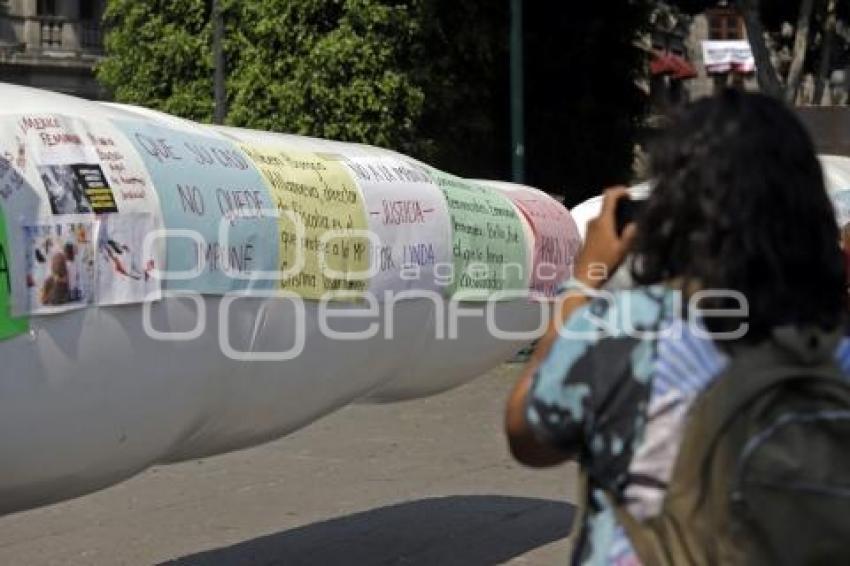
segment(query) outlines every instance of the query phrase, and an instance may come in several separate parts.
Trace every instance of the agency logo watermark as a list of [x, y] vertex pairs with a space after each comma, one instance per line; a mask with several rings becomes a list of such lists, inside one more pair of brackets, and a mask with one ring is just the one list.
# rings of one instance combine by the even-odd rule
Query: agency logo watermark
[[[397, 338], [400, 321], [412, 324], [404, 309], [417, 312], [416, 325], [436, 340], [460, 340], [465, 332], [484, 333], [495, 340], [529, 344], [553, 327], [564, 340], [586, 341], [619, 336], [647, 339], [687, 332], [696, 337], [718, 341], [737, 340], [748, 332], [749, 303], [743, 294], [734, 290], [699, 290], [688, 295], [673, 291], [658, 300], [665, 301], [664, 308], [675, 315], [659, 325], [656, 317], [646, 316], [659, 308], [646, 293], [625, 293], [587, 287], [569, 287], [556, 295], [529, 288], [532, 277], [548, 289], [557, 289], [559, 273], [564, 273], [564, 266], [510, 262], [496, 263], [429, 260], [427, 264], [392, 262], [397, 288], [371, 289], [367, 283], [382, 272], [379, 254], [392, 247], [370, 230], [328, 229], [312, 243], [320, 276], [329, 281], [361, 281], [359, 289], [329, 289], [316, 298], [306, 299], [297, 292], [277, 286], [304, 273], [309, 264], [304, 245], [308, 232], [299, 215], [286, 211], [264, 211], [277, 219], [286, 218], [288, 243], [296, 253], [284, 270], [233, 269], [225, 264], [220, 272], [252, 288], [233, 290], [220, 295], [208, 295], [192, 290], [170, 288], [169, 283], [187, 283], [210, 272], [204, 250], [209, 244], [199, 231], [164, 229], [148, 233], [144, 243], [146, 253], [168, 240], [188, 240], [190, 249], [198, 250], [189, 269], [159, 270], [152, 274], [162, 282], [162, 294], [143, 303], [143, 329], [151, 340], [179, 342], [199, 340], [209, 332], [216, 336], [220, 350], [230, 359], [242, 361], [285, 361], [301, 356], [312, 334], [334, 341], [391, 341]], [[369, 255], [368, 268], [349, 271], [340, 268], [334, 241], [363, 242]], [[263, 332], [277, 332], [287, 337], [287, 345], [274, 351], [255, 351], [253, 338]], [[179, 330], [164, 323], [154, 314], [164, 304], [182, 302]], [[738, 325], [722, 332], [708, 331], [707, 319], [733, 319]], [[230, 246], [233, 222], [221, 220], [217, 245]], [[264, 321], [270, 307], [287, 315], [272, 328]], [[603, 266], [594, 266], [593, 275], [605, 281], [610, 277]], [[522, 288], [499, 288], [507, 281], [521, 282]], [[578, 310], [564, 308], [577, 302], [587, 304]], [[251, 333], [250, 347], [245, 348], [246, 332]], [[257, 318], [246, 326], [245, 316]], [[273, 282], [263, 286], [254, 285], [259, 281]], [[686, 324], [670, 324], [678, 319]]]

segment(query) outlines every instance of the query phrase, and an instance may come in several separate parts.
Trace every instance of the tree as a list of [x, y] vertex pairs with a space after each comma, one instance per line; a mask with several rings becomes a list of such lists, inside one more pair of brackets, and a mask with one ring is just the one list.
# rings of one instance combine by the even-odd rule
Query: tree
[[[225, 53], [227, 69], [228, 124], [381, 145], [416, 153], [424, 143], [415, 129], [424, 107], [423, 87], [416, 82], [412, 55], [418, 44], [420, 2], [393, 3], [374, 0], [220, 0], [226, 25]], [[199, 0], [139, 2], [132, 0], [109, 0], [105, 16], [108, 32], [105, 39], [106, 57], [97, 70], [97, 75], [119, 101], [149, 106], [188, 118], [209, 123], [213, 114], [210, 1]]]
[[835, 35], [837, 20], [837, 0], [827, 0], [824, 4], [824, 26], [822, 46], [816, 79], [816, 87], [814, 97], [814, 102], [819, 105], [823, 99], [824, 92], [827, 81], [827, 74], [829, 73], [832, 61], [832, 54], [835, 41]]
[[421, 135], [432, 143], [427, 156], [446, 170], [471, 177], [492, 178], [506, 178], [509, 174], [510, 143], [508, 125], [509, 108], [508, 43], [509, 16], [507, 0], [429, 0], [424, 3], [422, 26], [423, 46], [416, 55], [419, 67], [418, 76], [426, 97], [420, 128]]
[[208, 20], [203, 0], [136, 2], [132, 0], [109, 0], [106, 7], [105, 20], [109, 28], [104, 41], [108, 56], [97, 66], [97, 77], [113, 94], [117, 101], [144, 105], [192, 119], [208, 121], [212, 118], [212, 91]]
[[[762, 3], [757, 0], [738, 0], [747, 25], [749, 39], [758, 66], [764, 70], [758, 72], [759, 85], [763, 91], [783, 98], [793, 104], [797, 99], [803, 74], [811, 73], [815, 80], [814, 103], [819, 105], [822, 101], [829, 73], [838, 61], [835, 56], [847, 50], [848, 37], [839, 37], [836, 32], [838, 21], [844, 22], [842, 28], [846, 29], [850, 13], [850, 3], [833, 0], [774, 0]], [[776, 48], [789, 53], [787, 64], [781, 62], [778, 68], [771, 63], [770, 53], [765, 40], [768, 36]], [[793, 42], [789, 45], [783, 45], [785, 39], [781, 30], [793, 21], [797, 23], [793, 28]], [[759, 63], [767, 54], [767, 64]]]
[[795, 30], [793, 52], [786, 82], [785, 95], [786, 101], [792, 104], [795, 102], [802, 75], [803, 66], [809, 41], [810, 25], [814, 0], [801, 0], [799, 13]]

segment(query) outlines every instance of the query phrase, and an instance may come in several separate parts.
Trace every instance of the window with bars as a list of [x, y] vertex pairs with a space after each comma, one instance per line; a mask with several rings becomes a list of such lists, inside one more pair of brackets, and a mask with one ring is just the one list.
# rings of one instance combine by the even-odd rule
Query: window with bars
[[744, 39], [744, 30], [743, 21], [740, 15], [736, 10], [728, 8], [716, 8], [705, 11], [709, 27], [709, 40], [739, 40]]
[[56, 22], [42, 21], [40, 25], [41, 37], [40, 45], [44, 48], [57, 48], [62, 46], [62, 22]]

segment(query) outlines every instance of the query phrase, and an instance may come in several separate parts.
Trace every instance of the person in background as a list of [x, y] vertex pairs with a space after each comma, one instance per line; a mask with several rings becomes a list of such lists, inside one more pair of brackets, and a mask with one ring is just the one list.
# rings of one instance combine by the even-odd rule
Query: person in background
[[66, 259], [67, 280], [69, 287], [69, 295], [71, 301], [79, 301], [82, 295], [81, 286], [79, 275], [77, 252], [76, 247], [73, 242], [69, 241], [63, 245], [63, 252]]
[[[775, 329], [786, 325], [839, 329], [846, 309], [846, 288], [839, 232], [811, 140], [791, 112], [780, 102], [761, 95], [729, 91], [690, 105], [651, 150], [651, 171], [656, 184], [637, 220], [618, 235], [615, 219], [616, 202], [628, 196], [624, 188], [607, 189], [600, 217], [591, 222], [571, 280], [565, 284], [560, 311], [512, 391], [506, 413], [506, 432], [513, 457], [527, 465], [541, 468], [576, 459], [586, 480], [585, 513], [574, 548], [573, 564], [640, 565], [639, 557], [613, 506], [614, 500], [640, 521], [654, 516], [661, 508], [680, 445], [688, 409], [725, 369], [735, 345], [763, 343]], [[636, 288], [606, 297], [593, 297], [628, 254]], [[732, 290], [741, 294], [708, 300], [707, 306], [728, 310], [713, 317], [685, 306], [702, 290]], [[843, 369], [850, 366], [850, 350], [845, 339], [835, 351]]]
[[41, 298], [42, 305], [61, 305], [69, 302], [72, 300], [68, 277], [68, 268], [66, 258], [63, 253], [58, 252], [51, 256], [50, 265], [50, 273], [43, 283]]

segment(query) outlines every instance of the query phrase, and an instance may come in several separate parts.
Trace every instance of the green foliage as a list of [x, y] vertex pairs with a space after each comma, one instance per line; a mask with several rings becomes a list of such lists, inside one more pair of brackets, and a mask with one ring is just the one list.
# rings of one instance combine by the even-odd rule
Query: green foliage
[[[421, 147], [416, 128], [424, 106], [423, 88], [413, 80], [412, 56], [419, 39], [418, 1], [399, 4], [375, 0], [221, 0], [226, 26], [225, 54], [227, 63], [228, 123], [232, 125], [374, 144], [415, 152]], [[109, 28], [105, 44], [108, 56], [98, 68], [98, 77], [119, 101], [148, 106], [196, 120], [211, 121], [213, 109], [212, 92], [211, 31], [208, 2], [201, 0], [138, 2], [131, 0], [108, 0], [106, 18]]]
[[132, 0], [108, 0], [105, 19], [110, 30], [105, 36], [105, 49], [110, 55], [97, 68], [98, 79], [111, 90], [116, 100], [127, 103], [144, 105], [192, 119], [210, 121], [213, 112], [210, 43], [210, 33], [204, 0], [140, 2]]
[[412, 82], [409, 53], [417, 41], [418, 24], [412, 14], [415, 7], [387, 5], [375, 0], [318, 1], [314, 0], [262, 0], [258, 2], [240, 2], [231, 13], [236, 22], [255, 22], [255, 25], [241, 25], [229, 49], [231, 60], [228, 90], [231, 94], [230, 123], [234, 124], [407, 149], [416, 141], [415, 125], [422, 111], [424, 96], [421, 88]]

